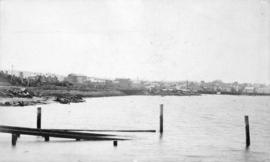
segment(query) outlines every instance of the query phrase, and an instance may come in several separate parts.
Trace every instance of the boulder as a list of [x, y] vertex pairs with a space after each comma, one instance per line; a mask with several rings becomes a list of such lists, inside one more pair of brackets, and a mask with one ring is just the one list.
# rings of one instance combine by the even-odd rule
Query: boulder
[[80, 96], [74, 95], [76, 96], [57, 96], [55, 100], [55, 101], [60, 103], [63, 104], [77, 103], [81, 102], [85, 102], [85, 100]]

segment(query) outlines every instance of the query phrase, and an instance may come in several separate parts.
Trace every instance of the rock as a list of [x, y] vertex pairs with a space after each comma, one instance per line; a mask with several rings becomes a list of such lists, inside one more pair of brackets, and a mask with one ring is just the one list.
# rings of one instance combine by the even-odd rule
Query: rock
[[33, 96], [31, 92], [24, 88], [15, 88], [13, 89], [9, 89], [8, 91], [8, 95], [12, 97], [17, 97], [28, 98], [32, 98]]
[[85, 102], [85, 100], [80, 96], [57, 96], [55, 100], [56, 101], [62, 104], [67, 104], [74, 103]]
[[75, 103], [84, 102], [86, 101], [80, 96], [71, 96], [71, 102]]
[[18, 101], [19, 106], [25, 106], [24, 101]]
[[55, 101], [56, 101], [62, 104], [70, 104], [70, 100], [66, 99], [68, 98], [60, 97], [56, 97]]
[[10, 102], [6, 102], [4, 103], [6, 106], [10, 106], [12, 104]]

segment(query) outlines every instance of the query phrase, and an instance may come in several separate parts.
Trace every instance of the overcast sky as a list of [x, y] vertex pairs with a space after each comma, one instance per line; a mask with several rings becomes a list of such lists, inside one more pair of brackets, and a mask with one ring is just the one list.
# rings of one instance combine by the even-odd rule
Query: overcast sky
[[40, 72], [50, 72], [60, 74], [77, 73], [91, 76], [111, 78], [124, 77], [154, 80], [210, 80], [219, 79], [230, 82], [232, 81], [270, 83], [270, 0], [158, 0], [0, 0], [0, 69], [10, 69], [13, 64], [14, 69]]

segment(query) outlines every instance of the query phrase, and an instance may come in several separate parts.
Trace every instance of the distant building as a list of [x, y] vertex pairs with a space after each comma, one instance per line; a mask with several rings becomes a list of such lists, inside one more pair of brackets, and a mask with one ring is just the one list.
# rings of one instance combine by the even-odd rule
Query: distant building
[[113, 81], [111, 80], [105, 80], [105, 85], [107, 88], [111, 88], [114, 87]]
[[24, 76], [23, 72], [19, 72], [19, 76], [22, 80], [24, 77]]
[[257, 93], [264, 94], [270, 94], [270, 87], [263, 87], [261, 88], [257, 88], [256, 91]]
[[93, 77], [87, 77], [87, 81], [91, 81], [89, 82], [94, 83], [105, 84], [106, 83], [106, 79], [102, 79]]
[[250, 87], [248, 86], [244, 88], [243, 93], [249, 94], [254, 93], [256, 92], [255, 87]]
[[133, 81], [131, 85], [133, 87], [131, 88], [140, 89], [144, 89], [144, 85], [143, 85], [142, 81], [140, 81], [136, 80], [138, 81]]
[[81, 84], [87, 81], [87, 76], [74, 74], [70, 74], [64, 79], [67, 81], [71, 83], [80, 84]]
[[131, 85], [132, 83], [130, 79], [118, 78], [116, 80], [115, 78], [115, 83], [116, 83], [118, 88], [125, 89], [131, 88]]

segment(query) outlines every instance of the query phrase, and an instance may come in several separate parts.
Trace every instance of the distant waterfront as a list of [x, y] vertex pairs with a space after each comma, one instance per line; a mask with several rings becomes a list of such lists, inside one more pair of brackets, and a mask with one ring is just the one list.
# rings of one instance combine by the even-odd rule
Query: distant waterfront
[[66, 76], [60, 76], [53, 74], [27, 73], [18, 71], [17, 72], [11, 71], [0, 71], [0, 97], [5, 99], [0, 99], [0, 106], [26, 106], [31, 105], [52, 103], [54, 101], [66, 104], [74, 102], [84, 102], [84, 97], [98, 97], [121, 96], [135, 95], [156, 96], [191, 96], [205, 94], [212, 94], [243, 95], [270, 95], [270, 85], [260, 84], [240, 83], [236, 82], [230, 83], [225, 83], [220, 80], [216, 80], [211, 82], [200, 81], [202, 82], [186, 81], [180, 81], [176, 82], [132, 80], [128, 78], [104, 79], [75, 74], [70, 74]]
[[224, 82], [221, 80], [216, 80], [208, 82], [202, 80], [200, 82], [184, 80], [186, 81], [156, 81], [138, 80], [134, 80], [127, 78], [103, 79], [105, 78], [90, 77], [85, 75], [75, 74], [72, 73], [66, 76], [61, 76], [54, 74], [30, 73], [25, 74], [25, 72], [15, 71], [17, 72], [9, 71], [0, 71], [0, 86], [7, 86], [9, 85], [25, 87], [36, 87], [40, 88], [44, 90], [68, 90], [91, 91], [115, 90], [128, 92], [128, 90], [132, 94], [147, 94], [168, 95], [172, 94], [185, 95], [200, 93], [201, 94], [221, 94], [244, 95], [270, 95], [270, 85], [259, 83], [240, 83], [236, 81], [229, 83]]

